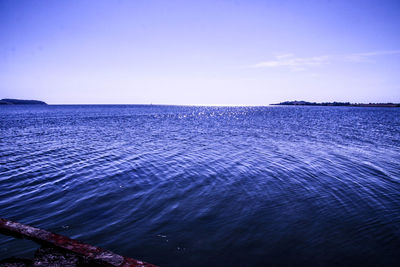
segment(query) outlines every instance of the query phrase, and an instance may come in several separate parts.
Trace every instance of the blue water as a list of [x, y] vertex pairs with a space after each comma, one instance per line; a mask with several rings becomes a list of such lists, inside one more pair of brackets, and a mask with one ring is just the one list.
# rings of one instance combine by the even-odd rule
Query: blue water
[[[0, 216], [72, 237], [113, 251], [117, 253], [163, 266], [214, 266], [317, 265], [321, 266], [366, 265], [396, 266], [400, 261], [400, 109], [392, 108], [318, 107], [189, 107], [143, 105], [126, 106], [0, 106]], [[0, 260], [12, 256], [30, 256], [35, 248], [34, 243], [0, 236]]]

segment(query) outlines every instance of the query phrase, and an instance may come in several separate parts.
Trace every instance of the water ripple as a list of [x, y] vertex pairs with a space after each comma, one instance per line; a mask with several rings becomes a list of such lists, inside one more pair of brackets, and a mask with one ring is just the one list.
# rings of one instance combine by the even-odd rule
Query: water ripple
[[[125, 255], [138, 258], [164, 266], [209, 265], [259, 266], [272, 265], [393, 265], [399, 261], [400, 227], [400, 116], [398, 109], [313, 107], [184, 107], [162, 106], [70, 106], [16, 107], [0, 107], [0, 216], [41, 227], [110, 249]], [[32, 252], [32, 246], [1, 236], [0, 243], [7, 250], [0, 250], [1, 259], [13, 255], [22, 256]]]

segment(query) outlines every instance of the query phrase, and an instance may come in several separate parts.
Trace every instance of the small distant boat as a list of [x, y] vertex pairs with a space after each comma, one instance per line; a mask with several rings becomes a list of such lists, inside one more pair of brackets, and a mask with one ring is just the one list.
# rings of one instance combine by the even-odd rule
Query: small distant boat
[[[41, 250], [41, 254], [46, 253], [54, 253], [58, 255], [67, 254], [69, 259], [75, 255], [80, 260], [81, 264], [77, 264], [76, 266], [82, 266], [82, 261], [86, 265], [122, 267], [156, 267], [154, 265], [141, 261], [119, 255], [107, 250], [102, 249], [67, 237], [44, 230], [19, 223], [11, 221], [6, 219], [0, 218], [0, 233], [18, 238], [24, 238], [29, 239], [41, 245], [45, 248]], [[64, 266], [63, 262], [59, 262], [59, 266]], [[49, 257], [53, 259], [58, 257]]]

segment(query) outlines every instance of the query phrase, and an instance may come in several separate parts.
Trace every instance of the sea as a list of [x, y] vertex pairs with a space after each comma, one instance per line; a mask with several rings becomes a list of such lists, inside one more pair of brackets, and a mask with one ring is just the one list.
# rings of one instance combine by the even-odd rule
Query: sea
[[[119, 254], [163, 266], [400, 266], [400, 108], [321, 107], [316, 106], [216, 107], [146, 105], [21, 105], [17, 106], [0, 106], [0, 217], [41, 228], [107, 249]], [[32, 257], [37, 245], [31, 241], [0, 235], [0, 260], [10, 257]]]

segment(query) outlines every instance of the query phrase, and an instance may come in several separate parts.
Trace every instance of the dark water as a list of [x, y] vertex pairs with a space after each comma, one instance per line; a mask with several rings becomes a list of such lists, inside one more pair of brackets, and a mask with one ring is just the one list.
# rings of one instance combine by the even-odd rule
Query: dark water
[[[400, 109], [389, 108], [313, 107], [238, 107], [107, 106], [2, 106], [0, 112], [0, 216], [66, 235], [129, 256], [163, 266], [189, 266], [340, 265], [377, 265], [394, 266], [400, 263]], [[30, 256], [34, 250], [33, 243], [0, 236], [0, 259], [12, 256]]]

